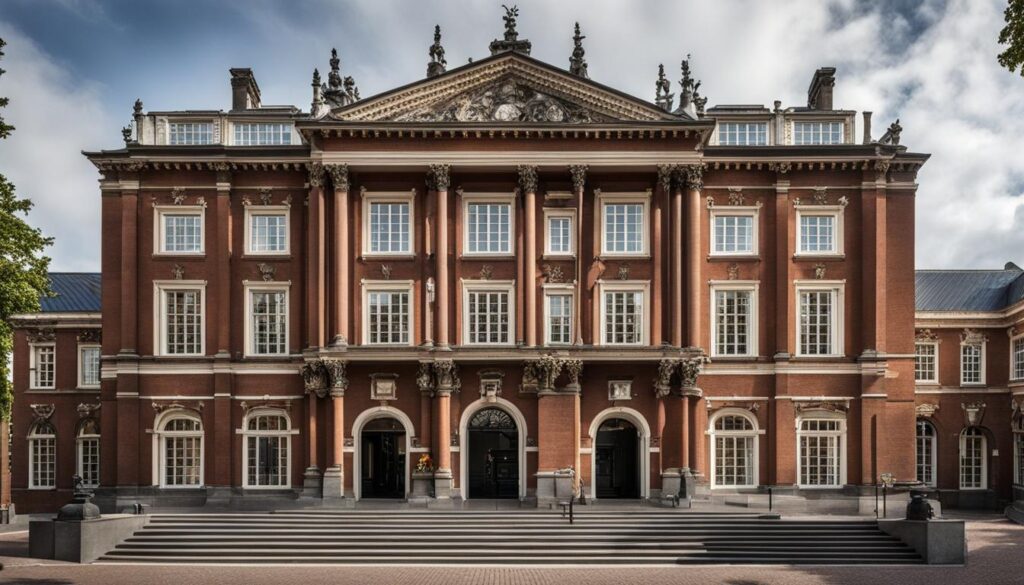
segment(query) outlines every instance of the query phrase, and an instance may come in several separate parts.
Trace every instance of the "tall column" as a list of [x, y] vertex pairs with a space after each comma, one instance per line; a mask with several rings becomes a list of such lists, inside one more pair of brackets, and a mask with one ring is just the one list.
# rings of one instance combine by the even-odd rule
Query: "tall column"
[[663, 212], [664, 202], [671, 191], [672, 165], [658, 165], [658, 179], [652, 204], [652, 291], [651, 314], [651, 344], [658, 347], [664, 343], [663, 330], [663, 308], [664, 304], [663, 273], [664, 254], [663, 231]]
[[322, 497], [321, 484], [322, 477], [319, 466], [317, 445], [318, 439], [317, 422], [318, 390], [307, 389], [306, 393], [307, 415], [306, 435], [307, 441], [307, 467], [304, 474], [303, 497]]
[[420, 442], [420, 446], [430, 450], [434, 443], [432, 438], [433, 428], [433, 401], [434, 387], [432, 363], [428, 361], [420, 362], [416, 380], [418, 389], [420, 393], [420, 413], [418, 437]]
[[229, 499], [234, 467], [234, 434], [231, 429], [231, 408], [233, 389], [233, 375], [229, 369], [231, 342], [231, 314], [232, 272], [231, 268], [232, 252], [231, 229], [231, 171], [224, 167], [216, 171], [216, 185], [217, 193], [213, 208], [214, 248], [207, 250], [217, 268], [210, 278], [215, 284], [215, 297], [211, 299], [210, 314], [215, 316], [216, 338], [216, 348], [214, 372], [214, 399], [212, 415], [215, 424], [211, 425], [210, 440], [204, 444], [208, 457], [213, 460], [212, 473], [207, 473], [205, 483], [213, 489], [207, 499], [213, 503], [225, 502]]
[[572, 179], [574, 193], [576, 200], [576, 227], [574, 251], [575, 255], [575, 300], [573, 310], [573, 318], [574, 344], [583, 345], [582, 328], [583, 294], [582, 250], [584, 195], [587, 169], [587, 165], [571, 165], [569, 169]]
[[789, 163], [781, 163], [776, 166], [775, 226], [774, 231], [776, 240], [775, 257], [775, 294], [776, 300], [775, 319], [775, 342], [775, 360], [788, 360], [795, 350], [792, 337], [793, 322], [795, 322], [792, 277], [792, 258], [795, 236], [792, 216], [789, 203], [789, 190], [790, 182], [787, 175], [790, 169]]
[[687, 323], [687, 335], [686, 344], [691, 347], [702, 347], [706, 345], [702, 339], [701, 324], [702, 291], [700, 270], [701, 266], [701, 190], [703, 186], [703, 165], [686, 165], [686, 214], [687, 218], [686, 237], [686, 294], [688, 298], [686, 319]]
[[[137, 333], [138, 329], [138, 252], [139, 190], [140, 182], [137, 174], [120, 172], [118, 177], [122, 190], [120, 196], [121, 209], [120, 226], [120, 343], [118, 362], [133, 366], [137, 365], [139, 349]], [[117, 486], [136, 486], [148, 482], [149, 474], [144, 474], [133, 445], [141, 445], [139, 417], [140, 413], [138, 395], [139, 377], [137, 373], [118, 373], [116, 385], [116, 418], [118, 444], [126, 446], [116, 464], [116, 476]]]
[[[120, 330], [121, 344], [120, 353], [124, 355], [138, 355], [137, 337], [138, 325], [138, 313], [137, 300], [139, 291], [138, 284], [138, 267], [137, 256], [138, 234], [138, 190], [126, 190], [121, 193], [121, 240], [120, 244], [121, 252], [120, 274], [121, 278], [121, 313]], [[138, 181], [134, 186], [138, 189]]]
[[325, 344], [324, 324], [325, 294], [325, 239], [324, 235], [325, 223], [324, 196], [323, 190], [325, 174], [324, 165], [314, 162], [309, 169], [309, 181], [310, 189], [308, 198], [306, 234], [307, 238], [306, 263], [307, 309], [307, 348], [322, 348]]
[[537, 167], [520, 165], [518, 169], [520, 189], [524, 194], [525, 202], [524, 206], [525, 242], [525, 274], [523, 283], [525, 299], [525, 314], [524, 318], [526, 346], [532, 347], [537, 345], [536, 333], [537, 329], [537, 294], [536, 211]]
[[671, 209], [671, 285], [672, 329], [670, 337], [672, 347], [683, 347], [683, 202], [683, 182], [677, 177], [675, 186], [672, 194]]
[[435, 273], [436, 277], [436, 317], [437, 325], [435, 335], [438, 349], [448, 349], [450, 328], [449, 323], [449, 312], [448, 241], [448, 192], [450, 185], [450, 165], [444, 164], [429, 165], [427, 180], [427, 187], [436, 194], [436, 229], [437, 239], [435, 259], [436, 263]]
[[328, 165], [327, 171], [330, 175], [334, 194], [334, 215], [333, 219], [334, 237], [334, 261], [333, 265], [337, 290], [334, 296], [337, 304], [333, 313], [334, 320], [332, 326], [334, 336], [331, 343], [333, 347], [343, 348], [347, 346], [350, 329], [350, 289], [349, 210], [349, 193], [350, 189], [348, 168], [346, 164]]
[[330, 375], [330, 394], [332, 406], [332, 439], [330, 443], [329, 466], [325, 469], [323, 477], [323, 499], [341, 498], [345, 497], [344, 480], [344, 442], [345, 428], [344, 405], [345, 393], [348, 386], [348, 380], [346, 374], [346, 362], [339, 360], [325, 360], [325, 365]]
[[[217, 193], [214, 210], [215, 241], [217, 246], [208, 252], [215, 259], [216, 271], [213, 278], [217, 284], [214, 302], [216, 318], [216, 357], [223, 359], [230, 359], [230, 351], [231, 313], [230, 308], [232, 282], [231, 273], [232, 244], [231, 239], [231, 205], [230, 201], [231, 185], [231, 171], [219, 169], [216, 173], [216, 185]], [[206, 205], [204, 199], [201, 204]]]
[[437, 458], [434, 483], [435, 489], [435, 498], [443, 499], [451, 497], [452, 481], [452, 471], [450, 437], [451, 433], [451, 395], [457, 383], [457, 371], [454, 362], [450, 360], [438, 360], [433, 363], [436, 383], [437, 417], [436, 424], [438, 437], [436, 446]]

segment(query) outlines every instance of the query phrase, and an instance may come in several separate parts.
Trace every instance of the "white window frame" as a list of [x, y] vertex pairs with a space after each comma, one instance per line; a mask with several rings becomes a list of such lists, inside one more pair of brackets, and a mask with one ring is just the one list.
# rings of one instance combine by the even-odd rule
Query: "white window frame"
[[[796, 213], [796, 247], [795, 256], [802, 257], [842, 257], [844, 253], [845, 231], [844, 227], [845, 209], [842, 205], [796, 205]], [[803, 216], [831, 216], [833, 220], [833, 245], [831, 250], [821, 251], [803, 251], [803, 242], [801, 224]]]
[[[469, 280], [463, 279], [461, 283], [462, 293], [462, 318], [461, 345], [483, 347], [505, 347], [515, 345], [516, 339], [516, 280], [497, 281], [493, 280]], [[504, 292], [508, 294], [508, 341], [495, 343], [470, 342], [469, 327], [469, 292]]]
[[[648, 281], [631, 280], [623, 281], [613, 281], [597, 280], [597, 307], [599, 323], [598, 332], [598, 337], [595, 341], [595, 345], [615, 347], [633, 347], [650, 345], [650, 285]], [[605, 301], [605, 294], [611, 292], [642, 292], [642, 302], [641, 337], [640, 341], [633, 343], [605, 343], [607, 329]]]
[[[29, 343], [30, 352], [29, 353], [30, 362], [29, 367], [29, 389], [36, 390], [51, 390], [56, 389], [57, 373], [57, 363], [56, 342]], [[53, 381], [51, 385], [40, 385], [38, 378], [38, 358], [37, 351], [43, 348], [50, 348], [53, 352], [53, 359], [52, 363], [53, 373], [52, 377]]]
[[[799, 357], [820, 358], [841, 357], [845, 356], [845, 318], [846, 314], [845, 295], [845, 280], [795, 280], [795, 299], [796, 305], [794, 329], [794, 338], [796, 342], [795, 355]], [[802, 352], [800, 313], [801, 292], [832, 291], [834, 304], [831, 314], [832, 320], [830, 324], [831, 336], [831, 352], [827, 354], [806, 354]]]
[[[81, 424], [76, 439], [76, 473], [82, 478], [84, 487], [95, 488], [99, 486], [100, 482], [99, 478], [102, 461], [100, 454], [100, 435], [93, 433], [85, 434], [85, 425]], [[87, 482], [84, 467], [84, 458], [85, 450], [84, 445], [86, 441], [96, 441], [96, 454], [97, 458], [96, 463], [96, 482]]]
[[[792, 145], [801, 146], [830, 146], [847, 144], [847, 123], [845, 119], [836, 119], [832, 118], [828, 119], [798, 119], [789, 120], [792, 139]], [[797, 125], [805, 123], [827, 125], [838, 124], [842, 127], [839, 142], [799, 142], [797, 138]], [[820, 135], [825, 136], [824, 131]]]
[[[633, 192], [607, 193], [603, 192], [598, 195], [597, 218], [600, 234], [600, 256], [605, 257], [630, 258], [646, 258], [650, 256], [650, 246], [651, 196], [650, 192], [639, 193]], [[611, 204], [643, 204], [643, 213], [641, 229], [641, 236], [642, 249], [637, 252], [627, 252], [609, 251], [608, 246], [608, 241], [605, 222], [605, 206]]]
[[[77, 387], [80, 389], [95, 389], [100, 388], [101, 372], [101, 362], [102, 358], [101, 345], [97, 343], [80, 343], [77, 348], [77, 358], [78, 366]], [[87, 384], [85, 381], [85, 366], [84, 351], [88, 349], [99, 352], [100, 359], [97, 363], [97, 382], [93, 384]]]
[[[379, 280], [369, 280], [363, 279], [361, 283], [362, 293], [362, 344], [370, 346], [399, 347], [412, 346], [416, 345], [414, 337], [415, 311], [416, 302], [414, 292], [414, 282], [410, 280], [393, 281]], [[370, 341], [370, 314], [369, 295], [373, 292], [404, 292], [408, 294], [407, 343], [383, 343]]]
[[[291, 418], [286, 410], [270, 408], [255, 408], [247, 413], [243, 418], [241, 427], [235, 431], [242, 439], [242, 455], [241, 460], [243, 489], [252, 490], [282, 490], [291, 488], [292, 466], [294, 462], [293, 442], [292, 437], [300, 432], [293, 426]], [[248, 442], [250, 438], [262, 436], [285, 438], [286, 459], [285, 472], [283, 476], [285, 480], [283, 484], [271, 485], [262, 485], [250, 483], [248, 474], [249, 458]], [[285, 419], [286, 429], [270, 431], [249, 430], [249, 421], [260, 416], [281, 416]]]
[[[959, 348], [959, 357], [960, 385], [966, 387], [977, 387], [986, 385], [987, 351], [987, 340], [979, 341], [961, 341]], [[963, 357], [964, 346], [975, 345], [980, 347], [979, 368], [979, 380], [970, 382], [965, 381], [964, 355]]]
[[[922, 418], [918, 418], [915, 424], [915, 436], [916, 458], [920, 456], [920, 446], [924, 436], [920, 434], [918, 426], [924, 425], [931, 429], [931, 435], [926, 437], [930, 445], [929, 451], [930, 463], [930, 477], [928, 481], [920, 477], [915, 478], [928, 487], [937, 487], [938, 455], [937, 445], [938, 439], [938, 434], [936, 426], [930, 421]], [[915, 458], [915, 469], [920, 466]]]
[[[935, 385], [939, 384], [939, 341], [915, 341], [915, 383], [919, 385]], [[933, 357], [934, 362], [933, 371], [933, 377], [930, 379], [917, 380], [916, 375], [917, 369], [916, 364], [917, 354], [917, 346], [923, 346], [927, 345], [932, 347], [934, 352]]]
[[[176, 146], [200, 146], [218, 144], [217, 132], [219, 124], [218, 120], [208, 119], [179, 119], [177, 120], [168, 120], [166, 139], [167, 145]], [[197, 141], [175, 142], [172, 138], [174, 134], [173, 129], [175, 125], [190, 125], [194, 126], [209, 125], [209, 141]], [[194, 130], [192, 134], [197, 134]]]
[[[277, 120], [236, 120], [231, 122], [230, 129], [231, 144], [234, 146], [286, 146], [295, 144], [294, 127], [293, 123]], [[244, 126], [276, 126], [275, 130], [275, 134], [279, 136], [286, 137], [287, 142], [277, 142], [273, 141], [260, 143], [258, 138], [259, 130], [254, 131], [258, 139], [247, 143], [243, 140], [239, 140], [239, 135]]]
[[[738, 119], [719, 119], [716, 124], [714, 142], [716, 145], [727, 146], [767, 146], [772, 144], [772, 128], [769, 120], [763, 119], [756, 120]], [[730, 143], [722, 141], [724, 126], [731, 124], [735, 125], [760, 126], [764, 128], [765, 141], [763, 144], [744, 142]], [[751, 133], [749, 129], [744, 133], [749, 137]]]
[[[759, 353], [759, 280], [741, 281], [710, 281], [710, 297], [711, 351], [712, 357], [723, 357], [728, 358], [757, 357]], [[742, 291], [750, 293], [748, 327], [747, 354], [723, 354], [718, 352], [717, 293], [721, 291]]]
[[[746, 410], [735, 408], [725, 408], [714, 413], [710, 418], [706, 432], [709, 437], [708, 443], [710, 447], [709, 459], [710, 465], [710, 483], [711, 489], [743, 489], [754, 488], [760, 485], [759, 470], [759, 444], [760, 436], [766, 432], [759, 427], [756, 417]], [[718, 466], [717, 453], [717, 439], [726, 437], [743, 438], [752, 438], [751, 454], [752, 464], [751, 482], [746, 484], [718, 484], [716, 478], [716, 471]], [[738, 416], [747, 420], [752, 426], [752, 430], [719, 430], [715, 428], [717, 421], [727, 416]]]
[[[545, 208], [543, 211], [544, 233], [544, 256], [554, 258], [574, 258], [577, 252], [576, 231], [577, 220], [575, 208]], [[570, 224], [569, 241], [569, 252], [551, 250], [552, 237], [551, 239], [550, 220], [555, 218], [567, 218]]]
[[[206, 214], [204, 206], [189, 205], [179, 205], [167, 206], [161, 205], [154, 207], [154, 220], [155, 224], [154, 235], [154, 255], [165, 256], [205, 256], [206, 231], [205, 218]], [[168, 251], [165, 246], [166, 242], [166, 229], [165, 218], [169, 215], [191, 215], [198, 216], [200, 221], [199, 225], [200, 241], [198, 251]]]
[[[727, 208], [712, 207], [710, 211], [709, 226], [709, 255], [716, 257], [754, 257], [759, 256], [759, 240], [760, 206], [731, 206]], [[751, 217], [751, 249], [747, 251], [739, 251], [733, 252], [716, 250], [716, 221], [718, 217]]]
[[[462, 255], [468, 257], [511, 257], [515, 255], [516, 222], [516, 198], [514, 194], [491, 193], [463, 193], [461, 197], [462, 227]], [[509, 205], [509, 231], [507, 244], [508, 252], [496, 251], [470, 251], [469, 204], [492, 204]]]
[[[960, 490], [969, 491], [983, 491], [988, 489], [988, 439], [983, 430], [977, 427], [968, 427], [961, 431], [959, 439], [958, 464], [958, 485]], [[977, 431], [978, 435], [970, 434], [971, 439], [979, 439], [981, 442], [981, 464], [980, 469], [981, 473], [980, 482], [981, 486], [968, 486], [964, 484], [964, 461], [965, 449], [968, 439], [968, 433], [972, 431]]]
[[[290, 341], [291, 313], [290, 281], [273, 282], [261, 281], [247, 281], [243, 281], [245, 316], [244, 332], [245, 336], [245, 357], [264, 358], [286, 357], [290, 355], [291, 351]], [[256, 353], [255, 348], [255, 334], [253, 308], [253, 293], [260, 292], [283, 292], [285, 296], [284, 305], [286, 309], [285, 316], [285, 338], [284, 342], [285, 348], [285, 353]]]
[[[796, 417], [796, 479], [800, 489], [835, 489], [843, 487], [847, 482], [847, 434], [848, 428], [846, 415], [826, 411], [811, 411]], [[802, 479], [802, 462], [801, 439], [806, 436], [831, 436], [838, 437], [837, 445], [838, 455], [838, 472], [836, 476], [839, 483], [825, 485], [800, 483]], [[810, 420], [839, 420], [839, 431], [802, 431], [802, 422]]]
[[[207, 321], [206, 300], [206, 290], [207, 282], [202, 280], [162, 280], [154, 282], [154, 334], [153, 346], [154, 354], [158, 356], [177, 357], [201, 356], [206, 354]], [[198, 290], [200, 294], [200, 316], [201, 322], [200, 345], [200, 351], [196, 353], [168, 353], [166, 345], [166, 336], [168, 324], [166, 318], [166, 291]]]
[[[154, 483], [163, 489], [196, 489], [205, 487], [205, 427], [201, 417], [194, 413], [183, 410], [165, 411], [157, 421], [154, 434], [154, 446], [156, 453], [153, 458], [154, 466]], [[166, 439], [177, 437], [190, 437], [199, 439], [198, 484], [172, 485], [167, 483], [166, 473], [167, 469], [166, 452]], [[187, 418], [198, 422], [200, 431], [169, 431], [165, 430], [169, 422], [179, 418]]]
[[[56, 426], [51, 422], [45, 422], [33, 424], [30, 430], [27, 441], [28, 445], [28, 468], [29, 490], [55, 490], [57, 482], [57, 455]], [[52, 443], [52, 452], [53, 456], [50, 462], [53, 480], [53, 484], [39, 484], [39, 479], [35, 473], [36, 445], [38, 441], [46, 441]], [[44, 426], [53, 431], [49, 433], [39, 433], [40, 426]]]
[[[1024, 381], [1024, 335], [1018, 335], [1011, 338], [1009, 346], [1010, 356], [1010, 364], [1009, 381]], [[1015, 352], [1015, 344], [1020, 343], [1022, 348], [1022, 356], [1018, 362]]]
[[[405, 192], [363, 192], [361, 205], [362, 209], [362, 257], [408, 257], [416, 255], [416, 219], [415, 200], [416, 190]], [[399, 251], [371, 251], [372, 230], [371, 221], [371, 206], [376, 203], [394, 203], [407, 204], [409, 209], [408, 220], [408, 249]]]
[[[576, 336], [576, 318], [578, 307], [576, 295], [576, 288], [574, 283], [552, 283], [543, 285], [544, 301], [543, 312], [544, 310], [544, 344], [547, 346], [567, 346], [573, 344]], [[570, 297], [571, 307], [569, 318], [569, 342], [552, 342], [551, 338], [550, 305], [549, 301], [551, 296], [566, 296]]]
[[[256, 206], [250, 205], [245, 207], [244, 247], [246, 256], [290, 256], [291, 244], [291, 227], [290, 206]], [[279, 251], [259, 251], [253, 250], [252, 230], [254, 226], [252, 219], [256, 216], [283, 216], [285, 229], [284, 249]]]

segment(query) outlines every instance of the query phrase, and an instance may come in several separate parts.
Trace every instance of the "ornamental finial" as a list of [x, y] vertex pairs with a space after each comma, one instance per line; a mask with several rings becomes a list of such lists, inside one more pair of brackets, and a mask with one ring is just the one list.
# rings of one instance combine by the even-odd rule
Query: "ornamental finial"
[[446, 66], [447, 62], [445, 56], [445, 50], [441, 44], [441, 30], [439, 25], [435, 25], [434, 34], [434, 42], [429, 49], [429, 55], [431, 60], [428, 65], [427, 77], [434, 77], [446, 71]]
[[696, 91], [699, 84], [692, 79], [689, 61], [691, 57], [688, 53], [687, 56], [681, 63], [681, 71], [682, 77], [679, 83], [681, 87], [680, 101], [679, 105], [673, 113], [678, 114], [688, 114], [692, 119], [696, 117], [697, 113], [694, 100]]
[[516, 5], [510, 8], [506, 5], [502, 5], [506, 12], [505, 16], [502, 17], [505, 24], [504, 41], [513, 42], [517, 40], [518, 34], [516, 29], [517, 19], [519, 13]]
[[587, 37], [581, 35], [579, 22], [575, 22], [575, 33], [573, 38], [574, 44], [574, 48], [570, 58], [570, 67], [569, 72], [583, 78], [589, 78], [588, 74], [587, 65], [585, 58], [585, 52], [581, 41]]
[[133, 108], [133, 113], [136, 117], [142, 115], [143, 111], [143, 103], [140, 97], [135, 101]]
[[340, 60], [336, 48], [332, 48], [331, 53], [330, 66], [331, 70], [329, 74], [328, 85], [331, 90], [337, 90], [341, 88], [342, 80], [340, 73]]
[[655, 104], [667, 112], [671, 111], [674, 98], [674, 94], [670, 93], [671, 85], [665, 74], [663, 63], [658, 65], [658, 78], [656, 82], [656, 97]]
[[506, 14], [502, 17], [505, 23], [505, 28], [503, 40], [496, 39], [490, 43], [489, 47], [492, 55], [508, 51], [530, 54], [532, 44], [527, 40], [519, 40], [516, 28], [519, 13], [517, 5], [510, 7], [502, 5]]

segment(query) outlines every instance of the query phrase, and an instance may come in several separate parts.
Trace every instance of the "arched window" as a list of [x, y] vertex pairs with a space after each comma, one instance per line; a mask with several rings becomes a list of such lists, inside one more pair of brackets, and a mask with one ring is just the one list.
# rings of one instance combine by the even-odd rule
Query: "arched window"
[[712, 487], [752, 487], [758, 484], [757, 473], [757, 444], [758, 434], [755, 421], [750, 415], [726, 411], [713, 418], [710, 425], [712, 438], [711, 469]]
[[1013, 426], [1014, 460], [1014, 483], [1019, 486], [1024, 486], [1024, 413], [1018, 413]]
[[937, 448], [935, 427], [931, 422], [919, 419], [916, 424], [916, 462], [917, 480], [926, 485], [932, 487], [936, 486], [936, 474]]
[[179, 413], [166, 418], [159, 432], [161, 473], [160, 482], [161, 487], [197, 487], [203, 484], [203, 428], [200, 419], [192, 414]]
[[290, 427], [288, 418], [281, 412], [264, 411], [252, 413], [248, 416], [244, 428], [245, 488], [287, 488], [290, 484]]
[[825, 412], [801, 417], [798, 422], [798, 472], [800, 487], [841, 487], [845, 482], [846, 434], [845, 417], [834, 413]]
[[55, 445], [56, 433], [54, 426], [48, 422], [40, 422], [33, 426], [28, 437], [29, 449], [29, 488], [34, 489], [55, 489], [56, 451]]
[[982, 430], [977, 427], [969, 427], [962, 432], [960, 438], [960, 490], [987, 489], [987, 440]]
[[82, 478], [83, 486], [93, 488], [99, 485], [100, 477], [99, 473], [100, 463], [100, 435], [98, 423], [94, 418], [88, 418], [83, 421], [79, 428], [77, 439], [77, 474]]

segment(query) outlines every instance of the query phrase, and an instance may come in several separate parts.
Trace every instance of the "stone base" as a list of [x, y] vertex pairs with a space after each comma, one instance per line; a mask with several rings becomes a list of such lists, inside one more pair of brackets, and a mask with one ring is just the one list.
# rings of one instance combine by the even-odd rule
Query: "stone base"
[[302, 491], [300, 497], [305, 499], [310, 498], [321, 499], [323, 495], [322, 475], [319, 469], [315, 467], [311, 467], [306, 469], [304, 474]]
[[341, 499], [345, 497], [344, 488], [344, 474], [343, 469], [339, 466], [331, 466], [326, 469], [323, 475], [322, 486], [322, 497], [325, 499]]
[[563, 501], [567, 501], [574, 496], [574, 487], [575, 475], [568, 471], [557, 470], [553, 471], [544, 471], [536, 473], [537, 483], [536, 498], [538, 507], [549, 507]]
[[1005, 509], [1005, 515], [1011, 520], [1019, 524], [1024, 524], [1024, 501], [1019, 500], [1016, 501]]
[[30, 557], [81, 563], [91, 562], [112, 550], [121, 542], [145, 526], [149, 520], [149, 515], [109, 515], [100, 518], [80, 521], [34, 520], [30, 522], [29, 535]]
[[433, 497], [437, 500], [448, 500], [452, 498], [453, 475], [451, 470], [445, 469], [438, 469], [433, 472]]
[[965, 565], [967, 553], [964, 521], [943, 519], [926, 521], [916, 520], [900, 520], [882, 519], [877, 523], [883, 532], [895, 536], [916, 550], [928, 564], [953, 565]]

